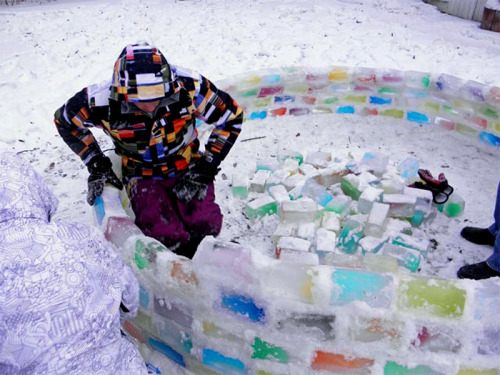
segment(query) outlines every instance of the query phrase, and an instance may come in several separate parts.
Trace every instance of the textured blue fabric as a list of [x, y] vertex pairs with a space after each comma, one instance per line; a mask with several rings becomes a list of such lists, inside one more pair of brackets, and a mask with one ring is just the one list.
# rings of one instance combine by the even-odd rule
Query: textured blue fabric
[[500, 273], [500, 182], [497, 190], [497, 194], [494, 215], [494, 222], [489, 228], [490, 232], [496, 237], [493, 254], [487, 259], [487, 264], [496, 271]]

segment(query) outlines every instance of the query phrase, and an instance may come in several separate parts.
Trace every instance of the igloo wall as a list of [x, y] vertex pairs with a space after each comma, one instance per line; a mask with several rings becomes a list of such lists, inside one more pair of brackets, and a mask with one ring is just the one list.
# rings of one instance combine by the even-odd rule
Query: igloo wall
[[[167, 375], [175, 365], [197, 374], [312, 374], [316, 373], [371, 374], [500, 374], [500, 322], [500, 282], [496, 280], [477, 281], [436, 279], [403, 273], [382, 273], [367, 269], [340, 268], [324, 265], [307, 265], [266, 257], [248, 244], [244, 245], [207, 238], [201, 245], [193, 261], [175, 255], [157, 241], [143, 235], [128, 214], [127, 201], [115, 188], [107, 187], [95, 206], [96, 222], [136, 274], [141, 286], [139, 316], [125, 324], [125, 328], [136, 340], [146, 360]], [[284, 68], [250, 73], [217, 83], [219, 87], [228, 91], [245, 107], [247, 120], [286, 115], [307, 115], [311, 113], [331, 113], [387, 116], [427, 126], [439, 126], [481, 140], [485, 147], [500, 146], [500, 89], [446, 75], [434, 76], [425, 73], [357, 68], [331, 67], [322, 69]]]

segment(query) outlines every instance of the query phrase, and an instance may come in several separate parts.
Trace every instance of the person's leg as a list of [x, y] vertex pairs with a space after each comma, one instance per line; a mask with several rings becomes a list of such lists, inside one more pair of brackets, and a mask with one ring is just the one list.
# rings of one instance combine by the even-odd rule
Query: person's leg
[[497, 232], [495, 241], [493, 254], [486, 260], [487, 265], [494, 270], [499, 273], [500, 273], [500, 232]]
[[155, 238], [174, 251], [180, 244], [187, 242], [190, 236], [183, 223], [180, 219], [176, 205], [172, 200], [169, 192], [174, 181], [139, 180], [130, 188], [130, 200], [132, 208], [136, 216], [135, 222], [145, 235]]
[[[497, 189], [497, 193], [495, 206], [494, 217], [494, 223], [488, 228], [491, 233], [495, 236], [497, 237], [496, 239], [498, 242], [498, 238], [497, 234], [499, 233], [500, 229], [500, 181]], [[495, 243], [495, 248], [497, 247], [497, 243]]]
[[178, 206], [181, 218], [190, 235], [189, 241], [182, 245], [176, 252], [189, 258], [193, 257], [197, 249], [199, 244], [205, 236], [210, 235], [217, 236], [220, 232], [222, 227], [223, 217], [220, 209], [215, 200], [214, 184], [213, 183], [208, 186], [207, 193], [205, 199], [201, 201], [195, 198], [188, 202], [184, 202], [178, 201]]
[[487, 228], [470, 227], [468, 226], [463, 228], [460, 234], [467, 240], [473, 243], [481, 245], [489, 245], [494, 246], [497, 233], [499, 232], [500, 226], [500, 181], [499, 184], [496, 199], [494, 215], [494, 221], [492, 225]]

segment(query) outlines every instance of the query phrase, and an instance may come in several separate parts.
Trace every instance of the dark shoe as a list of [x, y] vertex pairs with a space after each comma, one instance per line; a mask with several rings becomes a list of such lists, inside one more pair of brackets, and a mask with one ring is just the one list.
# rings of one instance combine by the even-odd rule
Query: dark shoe
[[466, 227], [462, 229], [460, 234], [467, 240], [473, 243], [481, 245], [489, 245], [494, 246], [496, 238], [487, 228]]
[[463, 279], [471, 279], [478, 280], [487, 279], [493, 277], [500, 277], [500, 272], [496, 271], [489, 267], [485, 261], [478, 263], [464, 266], [459, 269], [457, 273], [458, 278]]

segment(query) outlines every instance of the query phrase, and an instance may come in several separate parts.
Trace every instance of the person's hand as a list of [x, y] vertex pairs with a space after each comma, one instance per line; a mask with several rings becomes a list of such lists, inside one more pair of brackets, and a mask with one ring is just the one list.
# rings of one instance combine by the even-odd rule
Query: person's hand
[[105, 184], [109, 183], [121, 190], [123, 188], [123, 184], [113, 171], [111, 162], [109, 158], [103, 155], [100, 155], [93, 158], [87, 165], [88, 170], [90, 174], [88, 178], [88, 187], [87, 200], [88, 204], [92, 206], [95, 202], [96, 198], [102, 194]]
[[213, 166], [203, 159], [201, 159], [189, 166], [187, 171], [182, 175], [179, 178], [173, 189], [174, 192], [179, 200], [183, 202], [189, 202], [196, 196], [199, 201], [204, 200], [206, 196], [208, 185], [214, 181], [215, 177], [219, 170], [219, 168]]

